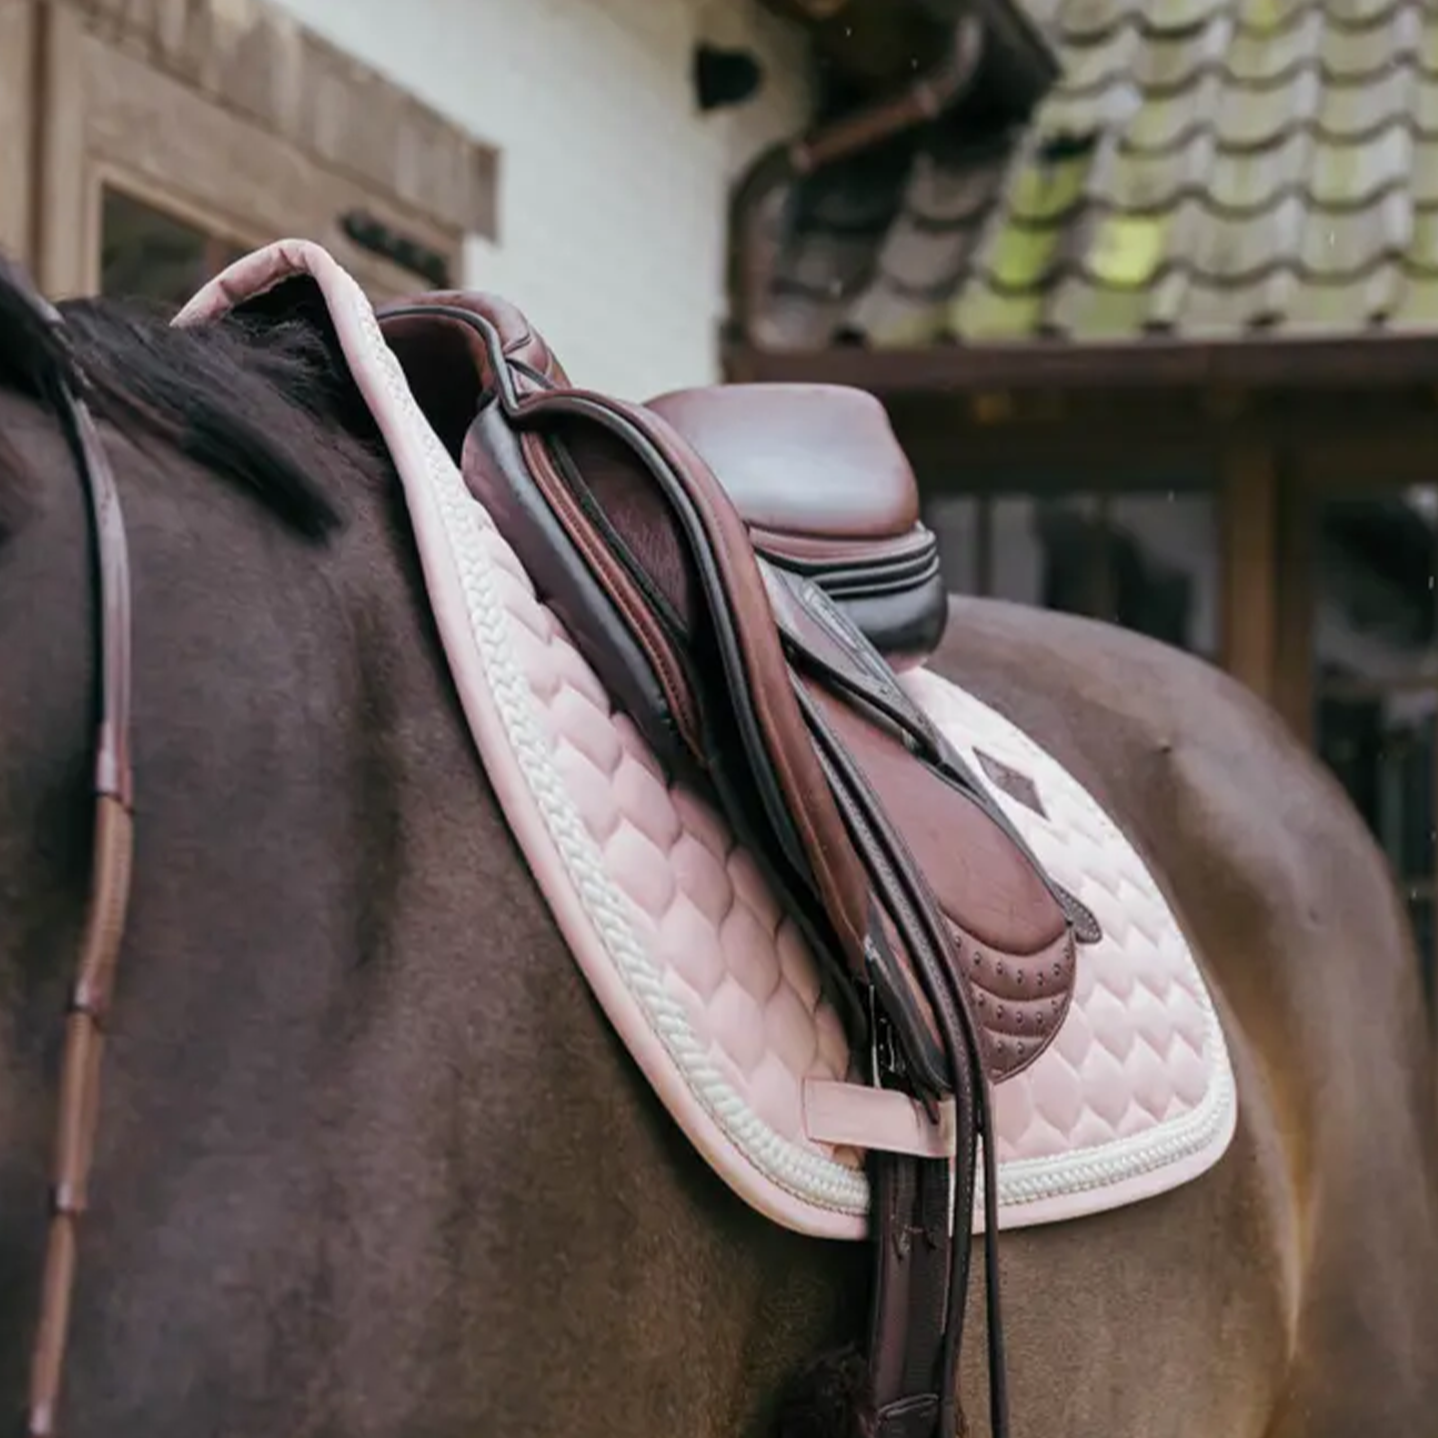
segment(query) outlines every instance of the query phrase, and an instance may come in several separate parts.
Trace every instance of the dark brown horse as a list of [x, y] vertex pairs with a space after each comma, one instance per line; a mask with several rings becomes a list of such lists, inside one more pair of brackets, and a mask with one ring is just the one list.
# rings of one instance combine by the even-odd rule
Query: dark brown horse
[[[400, 494], [344, 379], [305, 330], [216, 327], [187, 332], [100, 303], [67, 310], [126, 508], [135, 594], [137, 867], [108, 1060], [93, 1204], [85, 1227], [62, 1420], [68, 1434], [376, 1438], [756, 1438], [770, 1431], [781, 1387], [815, 1353], [855, 1335], [865, 1317], [863, 1253], [785, 1233], [743, 1206], [696, 1157], [615, 1039], [575, 969], [479, 768], [430, 620]], [[1218, 1167], [1178, 1191], [1098, 1218], [1006, 1234], [1000, 1242], [1018, 1438], [1422, 1438], [1438, 1413], [1438, 1139], [1433, 1062], [1406, 924], [1381, 860], [1338, 790], [1260, 706], [1210, 668], [1117, 630], [1030, 610], [959, 600], [937, 665], [1013, 718], [1074, 771], [1147, 854], [1198, 944], [1224, 1018], [1240, 1088], [1239, 1134]], [[62, 1020], [89, 874], [94, 595], [82, 488], [42, 393], [69, 361], [0, 291], [0, 1395], [19, 1413], [36, 1304]]]

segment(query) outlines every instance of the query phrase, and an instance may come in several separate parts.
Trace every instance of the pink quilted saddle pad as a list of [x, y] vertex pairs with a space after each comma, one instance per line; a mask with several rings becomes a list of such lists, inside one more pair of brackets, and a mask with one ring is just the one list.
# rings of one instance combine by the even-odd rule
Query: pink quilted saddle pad
[[[861, 1238], [868, 1228], [864, 1145], [910, 1149], [928, 1142], [907, 1104], [887, 1104], [860, 1083], [838, 1014], [825, 996], [816, 960], [718, 811], [704, 796], [668, 781], [632, 724], [614, 706], [425, 421], [360, 289], [326, 252], [306, 242], [283, 241], [238, 261], [187, 305], [179, 324], [211, 316], [297, 272], [312, 275], [324, 293], [353, 372], [383, 432], [403, 483], [443, 644], [482, 760], [535, 877], [599, 1001], [657, 1094], [716, 1172], [757, 1209], [795, 1230], [824, 1237]], [[1219, 1160], [1234, 1132], [1237, 1100], [1229, 1056], [1206, 984], [1170, 907], [1134, 848], [1076, 779], [1000, 713], [932, 671], [907, 674], [905, 685], [985, 781], [1051, 873], [1089, 907], [1103, 927], [1102, 942], [1081, 948], [1076, 993], [1058, 1036], [1035, 1064], [995, 1089], [1001, 1227], [1058, 1221], [1123, 1205], [1189, 1182]]]

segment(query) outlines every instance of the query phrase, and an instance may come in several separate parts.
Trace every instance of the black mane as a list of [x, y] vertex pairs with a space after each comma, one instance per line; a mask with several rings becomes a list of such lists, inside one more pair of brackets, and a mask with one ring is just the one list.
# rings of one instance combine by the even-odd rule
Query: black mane
[[[21, 274], [0, 254], [0, 389], [10, 389], [40, 400], [55, 411], [60, 390], [77, 382], [73, 359], [61, 336], [36, 309]], [[29, 480], [14, 449], [0, 431], [0, 541], [15, 527], [30, 505]]]
[[[58, 306], [66, 323], [59, 331], [39, 318], [24, 296], [17, 277], [0, 260], [0, 385], [51, 404], [60, 384], [80, 384], [94, 415], [138, 441], [170, 445], [218, 476], [251, 492], [295, 530], [318, 541], [343, 524], [336, 495], [357, 481], [378, 480], [388, 472], [381, 444], [329, 333], [308, 318], [269, 318], [256, 314], [183, 329], [172, 328], [168, 316], [151, 305], [102, 299], [72, 300]], [[24, 505], [23, 489], [39, 477], [24, 475], [0, 435], [0, 536], [8, 513]]]

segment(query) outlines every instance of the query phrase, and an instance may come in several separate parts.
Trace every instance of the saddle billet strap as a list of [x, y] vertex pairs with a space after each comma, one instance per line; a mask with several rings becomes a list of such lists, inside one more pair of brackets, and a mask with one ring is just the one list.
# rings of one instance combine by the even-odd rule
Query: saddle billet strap
[[[52, 1175], [51, 1210], [42, 1274], [24, 1432], [31, 1438], [49, 1438], [56, 1430], [77, 1261], [79, 1221], [86, 1210], [89, 1178], [95, 1149], [104, 1032], [128, 910], [133, 848], [130, 749], [131, 603], [126, 532], [112, 471], [90, 414], [70, 385], [62, 379], [46, 396], [60, 422], [85, 485], [96, 575], [97, 726], [94, 777], [95, 821], [91, 878], [81, 950], [67, 1016]], [[45, 323], [63, 331], [63, 320], [50, 304], [32, 293], [35, 312]]]
[[[869, 908], [878, 880], [897, 944], [878, 944], [873, 922], [865, 922], [865, 957], [903, 951], [909, 959], [902, 976], [895, 968], [866, 966], [865, 979], [884, 981], [886, 1012], [908, 1013], [920, 993], [937, 1016], [939, 1063], [925, 1063], [915, 1041], [923, 1029], [911, 1017], [896, 1027], [911, 1077], [935, 1096], [957, 1090], [961, 1114], [984, 1112], [981, 1050], [942, 919], [857, 766], [846, 766], [844, 747], [831, 733], [827, 752], [819, 756], [811, 716], [806, 716], [786, 663], [749, 672], [727, 665], [725, 693], [742, 715], [761, 693], [771, 713], [791, 698], [797, 711], [790, 720], [770, 721], [749, 749], [751, 766], [761, 774], [769, 757], [762, 747], [777, 722], [797, 722], [802, 751], [820, 757], [825, 789], [785, 787], [787, 802], [801, 812], [818, 797], [833, 801], [843, 817], [845, 836], [864, 853], [862, 890]], [[923, 1373], [916, 1392], [905, 1383], [883, 1409], [912, 1433], [925, 1414], [952, 1413], [957, 1366], [939, 1362], [939, 1355], [955, 1352], [963, 1314], [967, 1247], [954, 1245], [946, 1181], [942, 1232], [934, 1233], [932, 1177], [921, 1188], [930, 1198], [922, 1228], [932, 1249], [932, 1262], [917, 1264], [916, 1274], [931, 1281], [904, 1285], [905, 1301], [919, 1305], [901, 1331], [908, 1345], [905, 1379]], [[704, 617], [721, 632], [730, 622], [739, 633], [731, 652], [743, 654], [746, 620], [777, 646], [777, 632], [757, 568], [743, 575], [747, 541], [735, 557], [740, 577], [723, 574], [723, 544], [737, 542], [724, 532], [725, 501], [720, 493], [673, 486], [645, 491], [667, 502], [684, 518], [699, 587], [708, 602]], [[631, 497], [612, 488], [601, 496], [603, 476], [577, 460], [573, 468], [589, 475], [591, 495], [613, 515], [623, 507], [629, 533], [652, 545], [661, 529], [652, 519], [645, 530], [634, 523]], [[972, 1206], [972, 1132], [957, 1174], [960, 1191], [953, 1213], [967, 1215]], [[656, 444], [648, 455], [642, 416], [639, 421], [640, 459], [649, 473], [662, 481], [668, 460]], [[912, 1216], [897, 1212], [898, 1231], [878, 1234], [878, 1243], [920, 1253], [911, 1246]], [[551, 410], [567, 420], [569, 396], [544, 395], [524, 402], [526, 410]], [[624, 423], [624, 414], [586, 396], [579, 403]], [[956, 1293], [933, 1281], [935, 1267], [952, 1280]], [[679, 589], [670, 582], [668, 596], [674, 608], [683, 607]], [[578, 431], [565, 430], [564, 442], [573, 454]], [[690, 615], [684, 636], [692, 642], [698, 629]], [[1002, 1413], [994, 1414], [995, 1433], [1002, 1434], [1006, 1426]], [[880, 1334], [888, 1331], [886, 1306], [878, 1321]], [[633, 539], [628, 546], [631, 567], [638, 563]], [[746, 581], [757, 588], [735, 595], [735, 588]], [[765, 600], [752, 617], [745, 604]], [[908, 981], [917, 968], [918, 984]]]
[[[828, 725], [815, 698], [801, 689], [801, 705], [823, 754], [827, 774], [857, 841], [864, 849], [892, 911], [904, 911], [910, 959], [926, 991], [954, 1088], [956, 1113], [972, 1116], [961, 1130], [953, 1167], [945, 1172], [943, 1228], [936, 1227], [932, 1185], [937, 1182], [933, 1164], [899, 1155], [875, 1155], [876, 1177], [885, 1172], [898, 1195], [883, 1227], [876, 1225], [879, 1248], [871, 1351], [879, 1410], [879, 1438], [907, 1438], [930, 1431], [918, 1426], [935, 1397], [943, 1435], [955, 1431], [957, 1411], [956, 1385], [969, 1276], [968, 1216], [973, 1209], [976, 1144], [982, 1139], [986, 1223], [984, 1237], [991, 1431], [993, 1438], [1008, 1438], [1006, 1375], [997, 1263], [997, 1168], [989, 1084], [978, 1030], [938, 905], [883, 803], [876, 797], [857, 760]], [[893, 946], [876, 945], [874, 973], [894, 997], [907, 987], [893, 978]], [[899, 1359], [891, 1348], [902, 1341], [907, 1351], [901, 1381], [885, 1402], [886, 1382]], [[901, 1282], [904, 1308], [902, 1320], [892, 1312]], [[906, 1177], [913, 1188], [907, 1206], [902, 1196]]]

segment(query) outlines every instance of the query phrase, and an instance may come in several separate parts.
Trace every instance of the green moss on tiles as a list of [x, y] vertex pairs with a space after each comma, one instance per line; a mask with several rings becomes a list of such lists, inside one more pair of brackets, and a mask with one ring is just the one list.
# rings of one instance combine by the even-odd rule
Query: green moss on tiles
[[1202, 117], [1198, 114], [1198, 96], [1204, 87], [1199, 85], [1172, 94], [1150, 96], [1133, 117], [1125, 130], [1125, 144], [1136, 150], [1165, 150], [1175, 146], [1200, 125]]
[[900, 349], [922, 347], [932, 344], [943, 336], [947, 324], [948, 305], [941, 303], [914, 307], [880, 325], [869, 328], [866, 338], [874, 349]]
[[948, 328], [955, 336], [972, 341], [1029, 338], [1035, 333], [1042, 318], [1043, 296], [1037, 291], [1019, 295], [1003, 294], [993, 289], [980, 278], [970, 283], [949, 307]]
[[1322, 63], [1330, 83], [1369, 84], [1380, 78], [1385, 65], [1391, 64], [1398, 46], [1391, 26], [1377, 26], [1349, 31], [1336, 26], [1326, 32], [1322, 55]]
[[1438, 278], [1438, 209], [1419, 209], [1414, 212], [1413, 234], [1406, 256], [1408, 264], [1415, 269]]
[[1089, 253], [1086, 267], [1101, 284], [1118, 289], [1136, 289], [1147, 285], [1154, 277], [1161, 261], [1168, 216], [1139, 216], [1118, 214], [1108, 217], [1099, 226]]
[[1380, 177], [1368, 175], [1369, 166], [1362, 163], [1366, 152], [1364, 147], [1348, 144], [1320, 143], [1314, 147], [1311, 160], [1310, 188], [1314, 199], [1321, 205], [1329, 207], [1343, 207], [1355, 203], [1368, 190], [1374, 188]]
[[1238, 16], [1240, 25], [1245, 29], [1261, 32], [1271, 32], [1286, 29], [1301, 9], [1305, 8], [1305, 0], [1242, 0]]
[[1409, 193], [1415, 206], [1438, 205], [1438, 140], [1420, 140], [1413, 146], [1412, 173], [1409, 178]]
[[1419, 132], [1430, 133], [1438, 128], [1438, 77], [1425, 75], [1418, 78], [1413, 99], [1412, 119]]
[[1034, 288], [1045, 279], [1055, 258], [1062, 231], [1059, 227], [1029, 225], [1009, 220], [1004, 223], [990, 241], [984, 260], [984, 267], [989, 275], [1000, 287], [1010, 290], [1022, 290]]
[[1438, 15], [1429, 10], [1424, 16], [1419, 52], [1420, 68], [1429, 75], [1438, 75]]
[[1215, 118], [1221, 142], [1232, 148], [1255, 149], [1273, 143], [1306, 119], [1300, 86], [1312, 82], [1304, 78], [1294, 85], [1280, 85], [1259, 89], [1232, 87], [1224, 92], [1220, 109]]
[[1068, 287], [1060, 305], [1056, 306], [1055, 321], [1075, 341], [1103, 341], [1131, 338], [1142, 334], [1150, 314], [1152, 294], [1146, 290], [1116, 290], [1086, 282], [1079, 282]]
[[1199, 25], [1205, 20], [1227, 8], [1229, 0], [1149, 0], [1142, 8], [1146, 26], [1156, 33], [1189, 30]]
[[1062, 8], [1060, 23], [1063, 35], [1072, 40], [1092, 39], [1102, 36], [1124, 20], [1131, 7], [1123, 0], [1070, 0]]
[[1322, 333], [1354, 333], [1363, 329], [1368, 321], [1369, 292], [1370, 284], [1366, 278], [1353, 281], [1313, 282], [1298, 286], [1290, 301], [1284, 319], [1285, 327], [1295, 330]]
[[1438, 330], [1438, 278], [1414, 275], [1407, 278], [1397, 305], [1387, 321], [1387, 327], [1394, 330]]
[[1068, 213], [1082, 197], [1087, 176], [1092, 166], [1093, 148], [1089, 147], [1080, 152], [1056, 159], [1038, 156], [1028, 161], [1014, 180], [1009, 199], [1009, 210], [1014, 219], [1036, 224], [1053, 222]]

